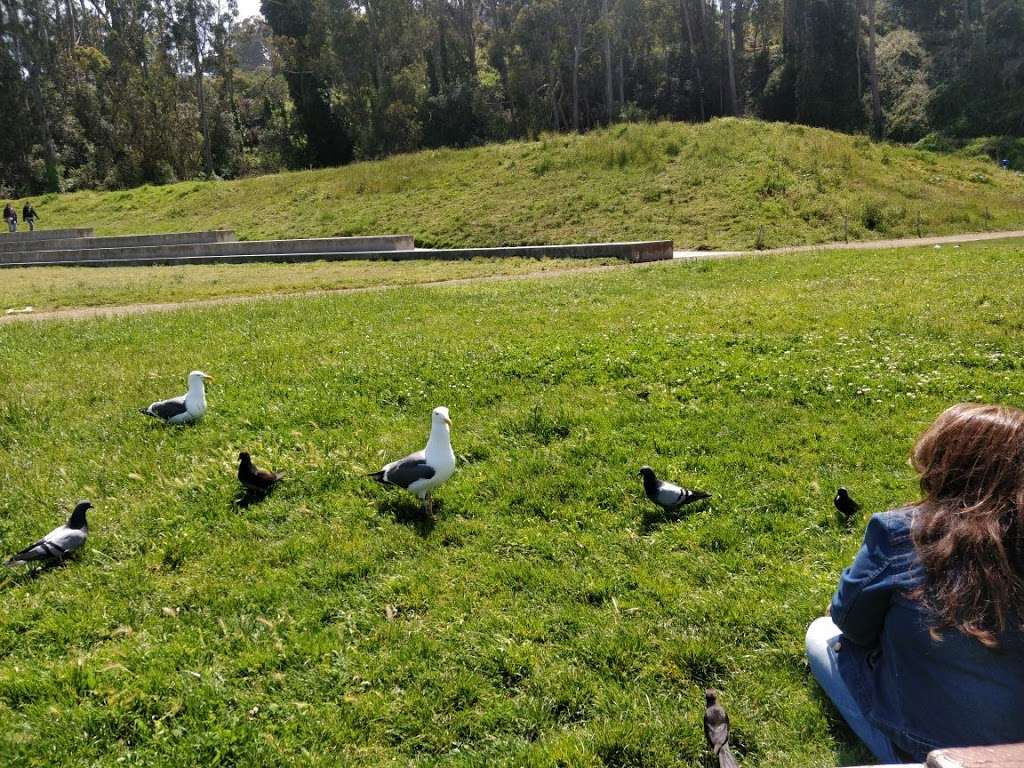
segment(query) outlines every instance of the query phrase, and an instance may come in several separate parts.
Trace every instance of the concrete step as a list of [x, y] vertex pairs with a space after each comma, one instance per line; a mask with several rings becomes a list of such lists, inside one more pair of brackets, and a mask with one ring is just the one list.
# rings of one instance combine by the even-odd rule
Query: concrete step
[[928, 768], [1024, 768], [1024, 743], [1007, 745], [965, 748], [945, 749], [932, 752], [928, 755], [927, 764]]
[[[23, 231], [12, 233], [8, 232], [4, 222], [0, 222], [0, 225], [4, 225], [0, 234], [0, 242], [29, 242], [39, 240], [62, 239], [94, 236], [94, 230], [90, 228], [58, 229], [47, 230], [37, 229], [33, 232]], [[20, 220], [20, 211], [19, 213], [19, 230], [24, 229], [25, 225]]]
[[[326, 251], [295, 250], [291, 252], [253, 252], [218, 255], [172, 256], [153, 255], [114, 259], [33, 260], [17, 263], [0, 259], [0, 267], [51, 266], [135, 266], [207, 264], [259, 263], [263, 262], [292, 263], [319, 261], [386, 260], [466, 260], [476, 258], [616, 258], [631, 262], [671, 260], [673, 247], [672, 240], [643, 242], [609, 243], [464, 249], [408, 249], [360, 251]], [[263, 246], [272, 243], [307, 243], [320, 241], [264, 241], [230, 244], [240, 246]]]
[[0, 238], [0, 254], [50, 251], [92, 250], [102, 248], [114, 248], [204, 243], [236, 242], [235, 232], [228, 230], [214, 230], [212, 231], [169, 233], [153, 235], [140, 235], [67, 238], [9, 242], [4, 238]]
[[101, 266], [108, 262], [114, 265], [132, 262], [147, 263], [202, 263], [202, 259], [237, 256], [334, 254], [358, 251], [380, 251], [384, 252], [414, 249], [413, 236], [405, 235], [389, 236], [202, 243], [190, 243], [78, 249], [38, 250], [0, 253], [0, 264], [56, 263], [70, 264], [91, 262]]

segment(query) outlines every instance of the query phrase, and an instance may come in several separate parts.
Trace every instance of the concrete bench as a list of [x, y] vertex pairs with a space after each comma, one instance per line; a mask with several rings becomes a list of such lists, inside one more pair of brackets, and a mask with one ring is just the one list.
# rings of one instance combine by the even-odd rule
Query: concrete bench
[[1024, 768], [1024, 743], [1018, 744], [985, 747], [955, 748], [938, 750], [929, 754], [926, 765], [930, 768]]
[[[39, 240], [62, 239], [84, 237], [89, 237], [94, 234], [94, 230], [90, 228], [56, 229], [50, 230], [20, 231], [16, 233], [9, 233], [4, 226], [0, 236], [0, 242], [8, 243], [13, 242], [27, 242]], [[19, 227], [23, 225], [19, 221]]]
[[862, 766], [858, 768], [1024, 768], [1024, 743], [1008, 745], [944, 749], [933, 751], [928, 755], [926, 764], [917, 764]]
[[92, 266], [191, 263], [201, 263], [208, 258], [212, 264], [225, 257], [244, 257], [289, 255], [332, 254], [373, 251], [388, 252], [415, 248], [413, 238], [408, 235], [388, 235], [383, 236], [231, 242], [178, 243], [91, 248], [72, 248], [56, 250], [23, 250], [15, 252], [0, 253], [0, 266], [15, 264], [23, 266], [35, 263], [70, 265], [80, 264]]
[[[298, 263], [318, 261], [336, 261], [466, 260], [476, 258], [616, 258], [631, 262], [667, 260], [672, 258], [672, 241], [493, 248], [420, 250], [411, 248], [390, 250], [350, 251], [331, 247], [328, 241], [297, 240], [293, 241], [259, 241], [212, 245], [194, 249], [194, 254], [185, 251], [192, 246], [178, 246], [172, 255], [153, 252], [141, 254], [120, 254], [112, 258], [102, 255], [103, 251], [82, 252], [76, 259], [48, 259], [49, 253], [29, 254], [32, 258], [19, 262], [5, 259], [6, 254], [0, 254], [0, 268], [35, 266], [137, 266], [252, 263]], [[312, 244], [325, 250], [308, 250]], [[289, 251], [281, 247], [282, 243], [291, 244]], [[223, 253], [228, 246], [237, 253]]]
[[[0, 237], [0, 255], [13, 254], [15, 258], [18, 254], [42, 252], [91, 250], [103, 248], [118, 248], [142, 246], [156, 246], [229, 242], [236, 242], [235, 232], [228, 230], [214, 230], [212, 231], [169, 233], [152, 235], [140, 235], [62, 238], [10, 242]], [[23, 259], [14, 258], [19, 261]]]

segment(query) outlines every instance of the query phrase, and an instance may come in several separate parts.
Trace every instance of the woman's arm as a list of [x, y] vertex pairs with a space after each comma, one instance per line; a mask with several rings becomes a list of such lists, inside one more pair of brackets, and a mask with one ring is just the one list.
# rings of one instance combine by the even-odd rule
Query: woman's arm
[[892, 596], [897, 590], [897, 582], [891, 570], [895, 553], [892, 543], [892, 535], [883, 515], [875, 515], [870, 520], [866, 529], [863, 543], [852, 564], [844, 570], [831, 605], [831, 617], [846, 638], [859, 645], [870, 646], [876, 643], [881, 632]]

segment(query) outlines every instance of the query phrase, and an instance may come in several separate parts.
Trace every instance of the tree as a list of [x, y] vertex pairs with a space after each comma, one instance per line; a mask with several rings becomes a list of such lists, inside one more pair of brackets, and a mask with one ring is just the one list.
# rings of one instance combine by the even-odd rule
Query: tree
[[885, 132], [880, 93], [878, 71], [877, 67], [876, 38], [877, 21], [876, 16], [876, 0], [866, 0], [867, 5], [869, 42], [868, 51], [869, 78], [872, 109], [872, 132], [877, 139], [883, 137]]

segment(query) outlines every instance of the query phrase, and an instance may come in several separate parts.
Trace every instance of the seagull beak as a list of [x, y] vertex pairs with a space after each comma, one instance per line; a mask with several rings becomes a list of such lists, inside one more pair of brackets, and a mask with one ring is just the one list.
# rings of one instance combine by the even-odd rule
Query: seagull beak
[[212, 376], [206, 375], [204, 374], [202, 378], [206, 381], [212, 382], [214, 380]]
[[452, 426], [452, 422], [450, 418], [451, 417], [446, 416], [444, 417], [443, 418], [445, 423], [450, 427]]

